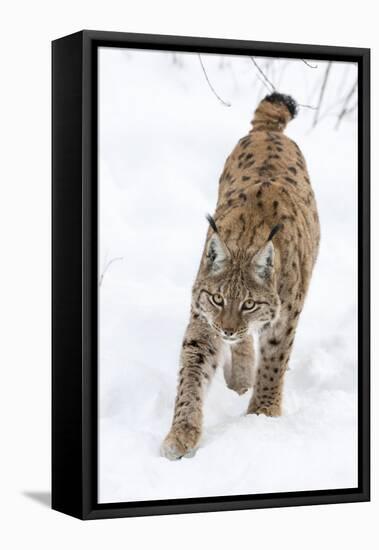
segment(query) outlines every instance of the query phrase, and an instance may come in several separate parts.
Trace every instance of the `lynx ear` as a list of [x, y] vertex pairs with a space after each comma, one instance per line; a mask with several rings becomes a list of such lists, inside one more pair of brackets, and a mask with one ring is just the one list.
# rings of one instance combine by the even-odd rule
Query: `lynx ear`
[[230, 255], [227, 247], [222, 241], [219, 236], [218, 228], [213, 217], [209, 214], [207, 214], [206, 217], [214, 233], [211, 237], [208, 243], [206, 251], [206, 255], [208, 267], [211, 271], [215, 272], [219, 272], [223, 270], [226, 261]]
[[207, 246], [206, 256], [209, 269], [214, 272], [219, 272], [223, 270], [225, 263], [228, 258], [228, 253], [219, 236], [215, 232], [210, 239]]
[[253, 274], [259, 283], [263, 284], [265, 282], [271, 279], [273, 273], [274, 267], [274, 262], [275, 252], [274, 247], [270, 239], [256, 254], [253, 258], [252, 263]]

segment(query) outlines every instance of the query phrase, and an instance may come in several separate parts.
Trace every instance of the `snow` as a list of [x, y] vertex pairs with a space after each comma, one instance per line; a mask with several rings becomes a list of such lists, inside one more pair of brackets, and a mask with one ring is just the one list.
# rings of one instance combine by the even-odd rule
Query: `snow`
[[[257, 101], [267, 94], [250, 59], [205, 55], [201, 56], [214, 89], [232, 107], [223, 106], [209, 89], [196, 54], [178, 54], [175, 63], [171, 53], [101, 48], [100, 53], [99, 88], [100, 143], [99, 148], [99, 275], [104, 274], [99, 294], [99, 503], [357, 487], [357, 126], [355, 113], [345, 118], [336, 132], [337, 95], [342, 85], [349, 87], [356, 77], [356, 65], [335, 63], [332, 69], [320, 123], [311, 130], [314, 111], [303, 108], [286, 131], [304, 151], [319, 207], [322, 236], [319, 258], [299, 326], [285, 386], [284, 415], [278, 419], [244, 415], [250, 395], [239, 396], [226, 388], [222, 372], [218, 371], [206, 398], [204, 433], [197, 453], [194, 458], [171, 462], [159, 455], [160, 444], [169, 429], [173, 410], [180, 345], [188, 319], [191, 287], [197, 270], [207, 227], [204, 214], [215, 210], [218, 180], [224, 161], [239, 138], [246, 134]], [[300, 104], [315, 104], [326, 63], [317, 61], [317, 69], [310, 69], [300, 60], [277, 59], [267, 71], [281, 91], [292, 94]], [[265, 69], [266, 59], [256, 58]]]

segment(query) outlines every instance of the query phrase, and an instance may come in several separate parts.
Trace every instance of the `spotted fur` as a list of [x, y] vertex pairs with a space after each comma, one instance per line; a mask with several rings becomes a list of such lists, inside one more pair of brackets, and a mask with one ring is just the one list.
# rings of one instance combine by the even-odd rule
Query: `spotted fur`
[[[250, 132], [240, 140], [226, 161], [220, 180], [217, 206], [214, 216], [209, 219], [210, 224], [198, 273], [193, 287], [191, 314], [182, 347], [179, 380], [172, 427], [162, 446], [162, 455], [172, 459], [193, 455], [201, 436], [203, 402], [206, 388], [219, 364], [223, 362], [227, 385], [241, 395], [254, 385], [247, 413], [264, 414], [268, 416], [281, 416], [284, 378], [291, 352], [298, 322], [318, 252], [320, 232], [316, 203], [303, 155], [296, 144], [282, 133], [286, 125], [296, 113], [296, 104], [292, 98], [276, 93], [263, 99], [255, 112]], [[258, 335], [258, 350], [253, 343], [253, 334]]]

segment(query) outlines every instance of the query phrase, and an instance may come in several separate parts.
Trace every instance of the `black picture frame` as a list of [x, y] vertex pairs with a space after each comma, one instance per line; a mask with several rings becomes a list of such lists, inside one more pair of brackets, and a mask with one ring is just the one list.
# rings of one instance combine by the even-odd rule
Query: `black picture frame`
[[[370, 176], [370, 49], [171, 36], [149, 35], [85, 30], [56, 40], [52, 44], [52, 138], [53, 225], [52, 356], [52, 508], [81, 519], [87, 519], [228, 510], [366, 501], [370, 499]], [[358, 110], [359, 147], [358, 210], [359, 249], [358, 253], [359, 333], [358, 415], [359, 419], [358, 454], [358, 488], [281, 493], [104, 504], [97, 503], [97, 195], [97, 50], [98, 46], [242, 55], [257, 55], [356, 62], [358, 66], [359, 103]]]

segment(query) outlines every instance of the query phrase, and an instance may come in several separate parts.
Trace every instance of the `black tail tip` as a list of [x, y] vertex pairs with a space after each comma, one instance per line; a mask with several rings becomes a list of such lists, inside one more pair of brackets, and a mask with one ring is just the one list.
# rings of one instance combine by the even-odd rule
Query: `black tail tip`
[[273, 93], [265, 97], [265, 100], [272, 103], [280, 103], [285, 105], [293, 118], [295, 118], [298, 112], [298, 106], [296, 102], [291, 96], [283, 94], [276, 92]]

